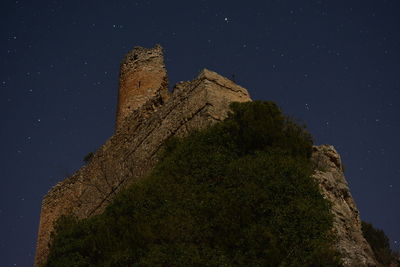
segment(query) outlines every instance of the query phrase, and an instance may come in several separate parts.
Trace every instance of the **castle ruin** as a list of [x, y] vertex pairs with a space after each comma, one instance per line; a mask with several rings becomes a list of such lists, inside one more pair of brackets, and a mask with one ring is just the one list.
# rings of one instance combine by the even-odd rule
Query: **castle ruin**
[[[157, 162], [157, 155], [166, 140], [173, 136], [183, 136], [193, 129], [201, 129], [226, 118], [230, 103], [252, 101], [246, 89], [212, 71], [205, 69], [193, 81], [176, 83], [171, 94], [168, 90], [167, 76], [161, 45], [150, 49], [136, 47], [128, 53], [121, 64], [115, 134], [108, 139], [96, 152], [91, 160], [74, 174], [54, 186], [43, 198], [41, 212], [35, 259], [35, 266], [41, 266], [45, 261], [48, 254], [50, 235], [58, 218], [63, 215], [73, 215], [82, 219], [101, 213], [119, 191], [146, 176]], [[371, 249], [362, 236], [359, 215], [344, 178], [339, 156], [332, 146], [315, 147], [313, 156], [326, 161], [326, 172], [318, 171], [314, 177], [320, 184], [322, 193], [334, 203], [332, 210], [335, 217], [334, 229], [339, 233], [338, 249], [343, 253], [346, 261], [344, 265], [349, 266], [358, 261], [365, 266], [374, 266], [375, 263]]]

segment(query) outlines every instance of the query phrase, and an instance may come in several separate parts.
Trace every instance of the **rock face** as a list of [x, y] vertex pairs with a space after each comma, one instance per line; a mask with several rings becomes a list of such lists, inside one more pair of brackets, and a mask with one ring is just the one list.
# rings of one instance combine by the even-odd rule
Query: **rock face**
[[358, 210], [352, 197], [343, 173], [343, 168], [340, 156], [333, 146], [327, 145], [313, 147], [313, 160], [316, 166], [314, 177], [318, 182], [325, 198], [332, 202], [332, 206], [331, 210], [334, 216], [334, 229], [338, 236], [337, 248], [343, 256], [345, 266], [377, 266], [372, 249], [363, 236], [361, 228], [361, 223]]
[[[48, 254], [48, 245], [55, 221], [62, 215], [74, 215], [80, 218], [86, 218], [101, 213], [120, 190], [146, 176], [157, 162], [157, 154], [166, 140], [173, 136], [182, 136], [194, 129], [201, 129], [227, 117], [230, 103], [252, 101], [246, 89], [212, 71], [205, 69], [192, 82], [179, 82], [170, 94], [167, 89], [167, 79], [161, 46], [150, 49], [136, 47], [126, 56], [121, 65], [119, 95], [116, 122], [116, 132], [94, 155], [88, 164], [80, 169], [72, 176], [54, 186], [43, 199], [41, 213], [35, 261], [35, 266], [40, 266], [45, 260]], [[335, 217], [335, 228], [339, 236], [338, 249], [344, 254], [346, 266], [356, 266], [359, 262], [362, 266], [375, 265], [370, 247], [362, 236], [359, 216], [343, 175], [340, 157], [332, 146], [314, 147], [313, 157], [318, 166], [315, 177], [319, 182], [323, 193], [333, 204], [332, 211]]]

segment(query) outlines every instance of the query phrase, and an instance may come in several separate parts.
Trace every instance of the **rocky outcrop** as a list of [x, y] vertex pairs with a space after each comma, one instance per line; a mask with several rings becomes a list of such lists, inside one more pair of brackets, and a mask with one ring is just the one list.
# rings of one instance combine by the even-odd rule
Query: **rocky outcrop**
[[312, 157], [316, 167], [314, 177], [318, 182], [325, 198], [329, 200], [332, 204], [331, 210], [334, 216], [334, 230], [337, 234], [338, 238], [336, 247], [343, 256], [343, 260], [344, 266], [377, 266], [372, 249], [363, 236], [361, 228], [361, 223], [358, 210], [352, 197], [343, 173], [343, 167], [340, 156], [332, 145], [322, 145], [320, 146], [315, 146]]

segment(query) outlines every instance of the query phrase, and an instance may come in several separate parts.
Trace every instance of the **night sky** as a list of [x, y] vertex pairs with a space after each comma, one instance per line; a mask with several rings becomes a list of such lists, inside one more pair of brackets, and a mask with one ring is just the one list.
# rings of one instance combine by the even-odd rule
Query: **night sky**
[[230, 78], [234, 74], [237, 83], [248, 89], [253, 99], [276, 101], [284, 112], [306, 123], [317, 144], [333, 144], [340, 153], [345, 166], [345, 174], [363, 220], [370, 222], [387, 233], [393, 248], [399, 249], [400, 245], [400, 166], [399, 162], [400, 110], [400, 0], [366, 0], [218, 1], [23, 1], [0, 0], [1, 23], [0, 62], [1, 115], [0, 258], [0, 266], [32, 266], [42, 198], [51, 187], [73, 173], [82, 166], [84, 156], [99, 147], [113, 134], [116, 109], [119, 64], [124, 55], [134, 46], [152, 47], [159, 42], [164, 47], [170, 86], [181, 80], [192, 80], [202, 68], [208, 68]]

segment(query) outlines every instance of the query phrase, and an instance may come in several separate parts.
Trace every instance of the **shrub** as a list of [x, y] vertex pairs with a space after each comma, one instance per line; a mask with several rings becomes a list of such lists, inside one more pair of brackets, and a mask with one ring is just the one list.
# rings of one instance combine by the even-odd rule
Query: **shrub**
[[103, 214], [83, 220], [65, 217], [58, 221], [52, 240], [48, 261], [45, 266], [288, 266], [340, 266], [339, 256], [332, 248], [334, 237], [331, 232], [332, 220], [329, 203], [321, 196], [318, 186], [311, 176], [313, 170], [310, 160], [312, 140], [309, 134], [292, 120], [285, 117], [273, 102], [251, 102], [231, 105], [232, 111], [226, 120], [201, 131], [194, 132], [185, 138], [173, 138], [167, 143], [158, 163], [149, 177], [140, 181], [119, 194]]
[[362, 228], [363, 234], [365, 238], [370, 245], [373, 251], [377, 261], [384, 266], [388, 266], [392, 263], [397, 262], [398, 264], [395, 254], [391, 249], [389, 244], [389, 240], [383, 230], [377, 229], [371, 224], [366, 222], [362, 221]]
[[89, 152], [83, 159], [83, 160], [86, 164], [90, 162], [93, 158], [94, 157], [94, 153], [93, 152]]

